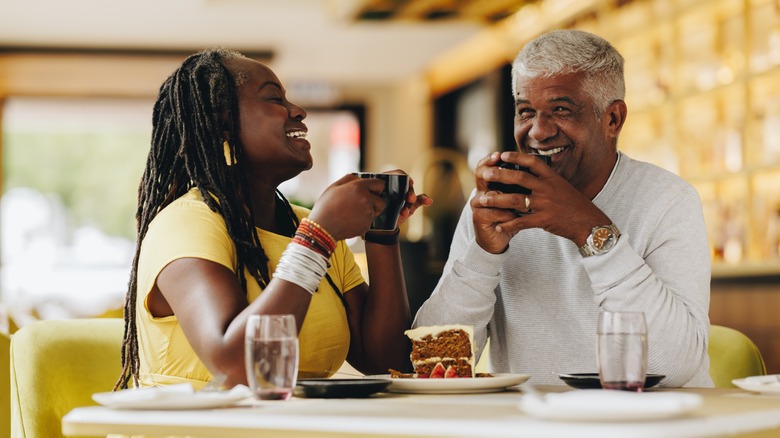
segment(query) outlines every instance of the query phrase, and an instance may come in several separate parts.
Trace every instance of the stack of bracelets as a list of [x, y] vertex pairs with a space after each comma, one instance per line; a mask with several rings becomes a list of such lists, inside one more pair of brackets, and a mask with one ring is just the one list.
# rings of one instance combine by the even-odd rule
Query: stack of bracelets
[[316, 292], [321, 281], [330, 265], [329, 260], [336, 247], [336, 241], [328, 232], [317, 223], [307, 218], [302, 218], [291, 243], [287, 247], [282, 255], [273, 276], [295, 284], [312, 294]]

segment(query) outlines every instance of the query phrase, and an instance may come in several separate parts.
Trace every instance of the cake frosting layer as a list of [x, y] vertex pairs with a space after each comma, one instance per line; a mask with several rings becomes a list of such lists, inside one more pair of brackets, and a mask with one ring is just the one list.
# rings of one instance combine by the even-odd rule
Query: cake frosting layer
[[446, 369], [452, 368], [453, 372], [459, 377], [474, 377], [475, 357], [473, 339], [473, 327], [464, 325], [442, 325], [440, 326], [427, 326], [405, 331], [406, 335], [412, 340], [412, 351], [410, 358], [416, 374], [420, 377], [429, 377], [438, 363]]

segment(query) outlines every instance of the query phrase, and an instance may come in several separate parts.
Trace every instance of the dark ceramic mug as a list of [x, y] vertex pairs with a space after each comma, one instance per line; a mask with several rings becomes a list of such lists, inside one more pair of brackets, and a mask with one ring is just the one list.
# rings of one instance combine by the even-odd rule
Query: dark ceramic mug
[[387, 203], [386, 207], [372, 222], [370, 230], [375, 231], [391, 231], [395, 230], [400, 213], [405, 203], [405, 199], [409, 186], [409, 176], [404, 174], [361, 172], [352, 173], [361, 178], [374, 178], [383, 180], [385, 183], [385, 187], [380, 195]]

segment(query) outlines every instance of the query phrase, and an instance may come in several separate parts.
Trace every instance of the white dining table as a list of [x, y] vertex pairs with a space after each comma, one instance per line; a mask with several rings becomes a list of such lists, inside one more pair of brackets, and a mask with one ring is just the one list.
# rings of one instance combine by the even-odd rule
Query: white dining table
[[[752, 437], [780, 437], [780, 396], [749, 393], [738, 389], [678, 389], [673, 391], [701, 394], [704, 402], [694, 410], [680, 417], [637, 421], [623, 421], [619, 418], [597, 421], [555, 421], [531, 418], [518, 407], [523, 394], [521, 385], [502, 392], [473, 394], [407, 394], [381, 393], [362, 399], [318, 399], [294, 398], [288, 401], [259, 402], [226, 408], [190, 410], [126, 410], [95, 406], [76, 408], [64, 416], [61, 429], [65, 435], [104, 435], [109, 434], [208, 437], [251, 437], [274, 438], [367, 436], [444, 437], [634, 437], [712, 437], [729, 436]], [[567, 391], [569, 387], [545, 386], [536, 389], [545, 392]]]

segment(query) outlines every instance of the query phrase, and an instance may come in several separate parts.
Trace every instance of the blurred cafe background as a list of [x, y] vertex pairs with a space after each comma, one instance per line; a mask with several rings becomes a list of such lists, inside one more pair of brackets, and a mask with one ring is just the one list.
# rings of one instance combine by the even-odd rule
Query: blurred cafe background
[[[490, 151], [514, 148], [509, 64], [523, 44], [546, 30], [578, 27], [609, 39], [626, 57], [629, 118], [618, 146], [632, 157], [652, 162], [680, 175], [697, 188], [704, 204], [713, 264], [711, 322], [736, 328], [750, 336], [763, 352], [769, 373], [780, 373], [780, 41], [780, 0], [69, 0], [0, 0], [0, 194], [0, 331], [9, 332], [38, 319], [120, 316], [133, 252], [136, 193], [150, 139], [152, 102], [161, 83], [187, 55], [211, 46], [227, 46], [270, 65], [286, 86], [289, 98], [307, 109], [315, 168], [282, 187], [295, 203], [310, 206], [324, 187], [348, 171], [402, 168], [412, 173], [417, 190], [433, 195], [436, 203], [403, 227], [402, 244], [412, 307], [416, 309], [434, 287], [447, 256], [451, 234], [474, 183], [471, 172], [476, 161]], [[360, 261], [361, 241], [350, 242]]]

